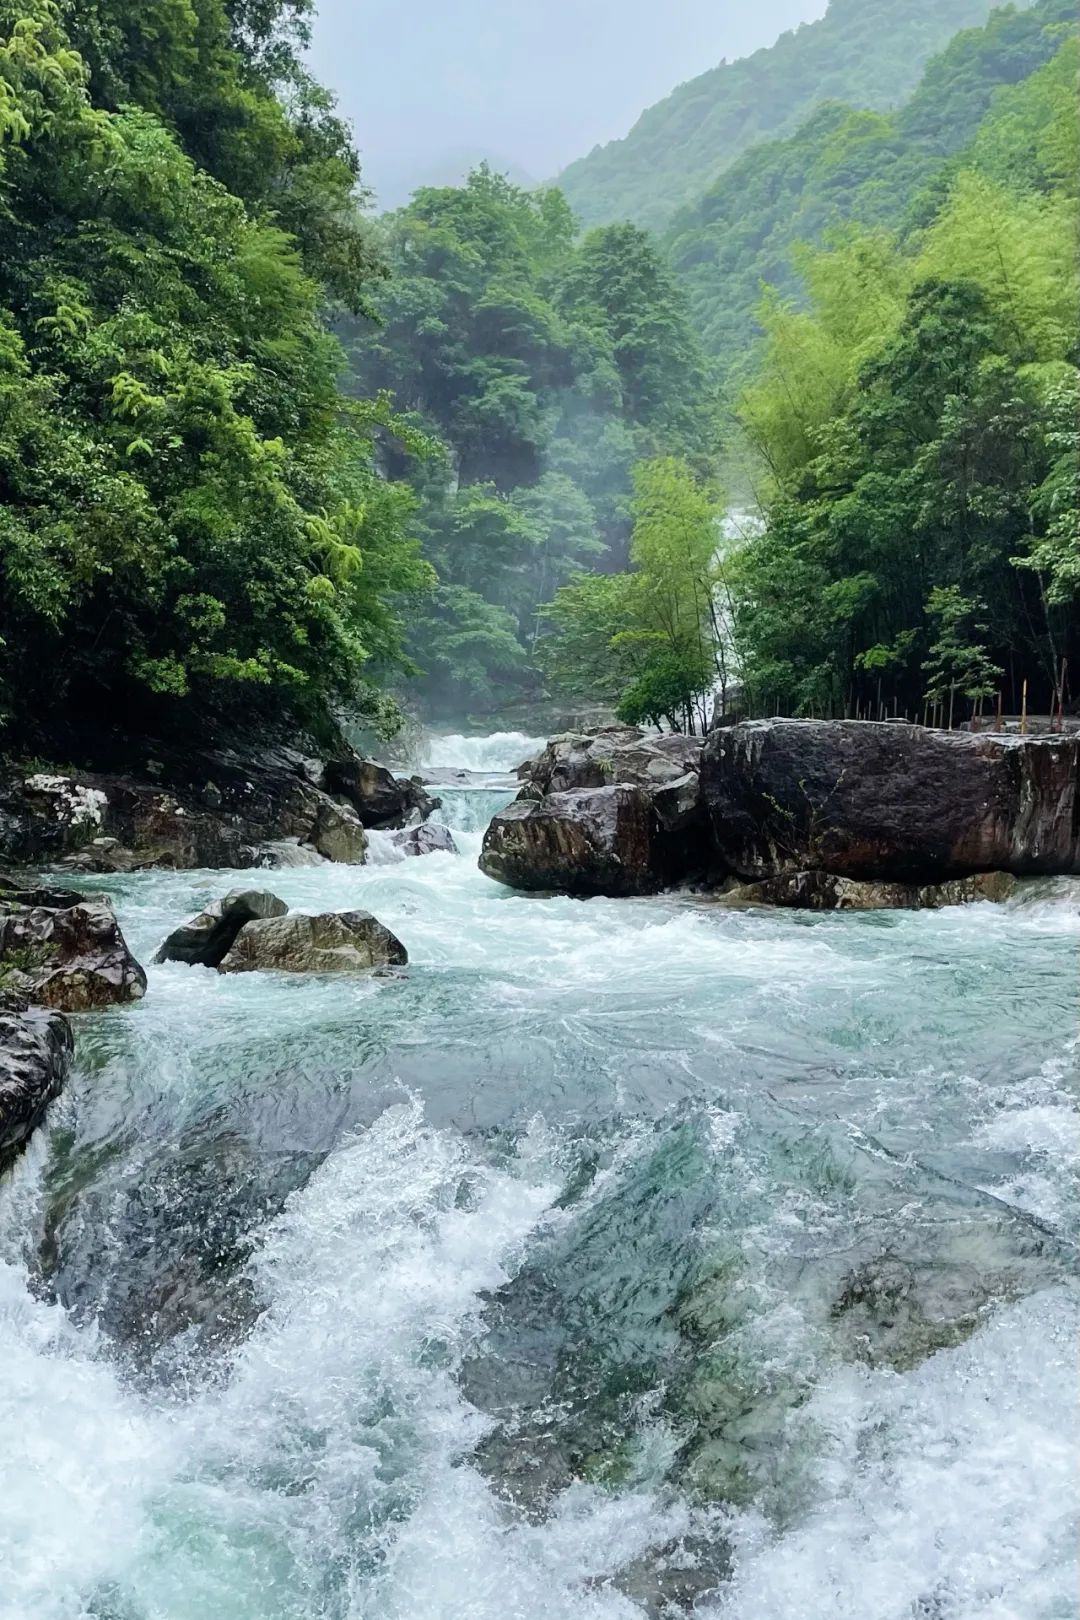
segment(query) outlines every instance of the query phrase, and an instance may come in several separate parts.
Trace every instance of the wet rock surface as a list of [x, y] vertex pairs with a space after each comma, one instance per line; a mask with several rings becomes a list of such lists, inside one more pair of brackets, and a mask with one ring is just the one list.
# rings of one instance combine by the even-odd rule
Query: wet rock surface
[[392, 845], [408, 857], [417, 857], [434, 853], [457, 854], [457, 847], [449, 828], [434, 822], [425, 822], [418, 826], [399, 831], [393, 836]]
[[517, 800], [494, 818], [485, 836], [479, 865], [487, 875], [514, 888], [539, 891], [556, 891], [584, 897], [596, 895], [625, 896], [653, 893], [665, 885], [665, 871], [660, 848], [660, 826], [647, 793], [642, 788], [617, 786], [550, 794], [539, 800]]
[[93, 766], [65, 773], [8, 771], [0, 781], [0, 859], [18, 867], [58, 862], [78, 872], [124, 873], [157, 868], [250, 868], [275, 864], [274, 848], [292, 840], [335, 862], [357, 864], [366, 857], [365, 827], [399, 827], [425, 819], [437, 805], [418, 778], [399, 780], [385, 767], [347, 750], [328, 764], [301, 749], [273, 745], [260, 748], [251, 741], [204, 750], [110, 738], [96, 743]]
[[377, 967], [404, 965], [408, 959], [404, 945], [369, 912], [358, 910], [312, 916], [297, 914], [251, 921], [241, 928], [227, 954], [218, 962], [218, 971], [224, 974], [271, 970], [295, 973], [361, 973]]
[[61, 1091], [69, 1071], [73, 1047], [71, 1026], [60, 1013], [32, 1006], [23, 998], [6, 991], [0, 998], [0, 1172], [4, 1169], [41, 1120], [49, 1102]]
[[285, 916], [288, 910], [286, 903], [268, 891], [235, 889], [172, 932], [156, 954], [155, 961], [161, 963], [171, 961], [216, 968], [232, 946], [241, 928], [251, 921]]
[[438, 801], [429, 795], [420, 777], [398, 778], [386, 767], [373, 761], [351, 756], [330, 761], [323, 769], [320, 781], [324, 790], [347, 800], [365, 827], [379, 829], [402, 828], [410, 818], [426, 819], [438, 805]]
[[823, 871], [788, 872], [756, 883], [736, 885], [717, 896], [721, 903], [734, 907], [757, 905], [817, 911], [874, 911], [890, 909], [930, 910], [982, 901], [1003, 902], [1016, 894], [1020, 882], [1009, 873], [987, 873], [928, 886], [854, 880]]
[[0, 967], [12, 987], [29, 995], [36, 1004], [64, 1012], [83, 1012], [141, 999], [146, 990], [146, 973], [128, 949], [112, 909], [106, 902], [80, 899], [79, 903], [59, 907], [39, 906], [8, 910], [0, 919]]
[[730, 871], [751, 881], [812, 868], [844, 877], [925, 885], [980, 872], [1001, 871], [1018, 875], [1067, 874], [1080, 871], [1080, 736], [1028, 737], [936, 731], [899, 723], [769, 720], [749, 722], [709, 735], [702, 754], [701, 779], [717, 854]]
[[[1080, 873], [1080, 735], [1031, 737], [934, 731], [908, 724], [779, 720], [744, 722], [696, 739], [619, 729], [557, 737], [519, 770], [519, 799], [492, 822], [481, 863], [487, 874], [516, 888], [610, 895], [655, 892], [674, 883], [740, 877], [745, 883], [772, 885], [731, 900], [815, 909], [924, 908], [1004, 895], [1006, 877]], [[962, 885], [977, 876], [986, 888]], [[877, 884], [875, 894], [852, 884]]]

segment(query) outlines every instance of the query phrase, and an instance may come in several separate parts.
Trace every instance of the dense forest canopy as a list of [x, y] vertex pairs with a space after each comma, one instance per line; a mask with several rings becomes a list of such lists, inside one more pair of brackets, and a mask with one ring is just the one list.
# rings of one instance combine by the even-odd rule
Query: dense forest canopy
[[[1026, 682], [1032, 705], [1052, 710], [1075, 694], [1080, 662], [1080, 508], [1077, 469], [1077, 183], [1080, 165], [1075, 101], [1080, 47], [1061, 0], [1041, 0], [1027, 14], [1005, 7], [982, 29], [962, 33], [931, 67], [913, 101], [893, 118], [824, 108], [796, 138], [759, 148], [700, 205], [699, 218], [724, 194], [724, 210], [709, 224], [725, 258], [697, 287], [696, 312], [711, 291], [714, 344], [743, 362], [736, 409], [761, 505], [764, 530], [739, 547], [718, 544], [704, 569], [721, 667], [716, 670], [686, 642], [680, 677], [691, 694], [741, 687], [738, 704], [747, 713], [900, 714], [949, 723], [998, 704], [1018, 710]], [[651, 672], [635, 599], [618, 595], [640, 589], [629, 574], [624, 582], [571, 581], [555, 599], [547, 665], [572, 691], [601, 683], [597, 644], [607, 644], [607, 691], [628, 719]], [[816, 237], [832, 213], [850, 222], [818, 247], [794, 241], [798, 229]], [[757, 281], [757, 348], [746, 317]], [[662, 685], [658, 641], [654, 684]]]
[[357, 701], [364, 666], [395, 658], [403, 630], [390, 598], [426, 584], [429, 574], [409, 533], [412, 493], [379, 477], [373, 454], [374, 424], [393, 425], [381, 402], [345, 411], [338, 389], [340, 353], [321, 316], [328, 298], [359, 310], [383, 271], [353, 197], [357, 162], [323, 95], [305, 77], [295, 53], [306, 7], [287, 4], [72, 4], [32, 0], [0, 6], [0, 528], [4, 722], [15, 737], [63, 714], [162, 725], [213, 714], [290, 711], [318, 723], [332, 701]]
[[831, 0], [825, 17], [782, 36], [775, 45], [735, 62], [725, 62], [683, 85], [644, 114], [627, 137], [600, 147], [565, 170], [559, 182], [575, 212], [587, 226], [626, 219], [662, 230], [681, 206], [689, 205], [743, 153], [758, 144], [794, 132], [817, 106], [834, 101], [884, 111], [904, 100], [917, 83], [924, 64], [959, 30], [985, 21], [992, 0]]

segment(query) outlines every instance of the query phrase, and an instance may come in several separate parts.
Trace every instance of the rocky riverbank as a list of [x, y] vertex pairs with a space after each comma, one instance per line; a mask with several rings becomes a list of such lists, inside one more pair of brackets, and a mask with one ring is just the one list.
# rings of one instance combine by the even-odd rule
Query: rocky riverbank
[[[999, 896], [1007, 886], [968, 881], [993, 872], [1018, 877], [1080, 874], [1080, 736], [1025, 737], [933, 731], [905, 724], [774, 720], [748, 722], [698, 739], [653, 737], [627, 729], [561, 736], [521, 768], [519, 798], [492, 820], [480, 861], [486, 874], [517, 889], [589, 895], [647, 894], [681, 883], [742, 886], [741, 901], [828, 909], [854, 905], [932, 905]], [[858, 892], [851, 885], [877, 885], [876, 893]]]
[[[146, 869], [243, 868], [365, 862], [370, 831], [396, 829], [406, 855], [454, 849], [449, 833], [426, 819], [438, 805], [418, 778], [404, 779], [342, 745], [325, 761], [292, 749], [194, 751], [159, 745], [112, 745], [98, 769], [11, 768], [0, 774], [0, 861], [9, 866], [85, 874], [130, 873]], [[21, 1147], [66, 1079], [74, 1042], [67, 1016], [140, 1000], [147, 990], [147, 975], [127, 946], [108, 899], [55, 885], [0, 875], [0, 1168]], [[354, 972], [407, 961], [403, 946], [368, 913], [354, 910], [320, 917], [288, 916], [276, 898], [242, 891], [178, 931], [182, 941], [166, 955], [211, 963], [223, 971]]]
[[418, 778], [403, 779], [342, 745], [326, 760], [289, 748], [196, 750], [151, 744], [117, 751], [117, 762], [91, 769], [7, 769], [0, 781], [0, 863], [9, 866], [55, 865], [83, 872], [126, 872], [159, 867], [179, 869], [272, 867], [319, 859], [355, 864], [365, 860], [369, 830], [401, 828], [424, 821], [437, 805]]

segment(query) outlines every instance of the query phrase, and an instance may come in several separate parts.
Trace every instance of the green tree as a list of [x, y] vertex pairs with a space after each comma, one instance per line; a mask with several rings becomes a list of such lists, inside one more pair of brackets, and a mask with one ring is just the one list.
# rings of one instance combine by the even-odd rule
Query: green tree
[[600, 578], [586, 576], [562, 588], [546, 613], [554, 631], [541, 647], [546, 669], [564, 689], [614, 698], [620, 718], [633, 725], [645, 721], [692, 733], [706, 728], [708, 696], [718, 679], [720, 630], [715, 604], [720, 509], [716, 495], [697, 480], [689, 466], [674, 457], [642, 463], [636, 471], [630, 573]]
[[[410, 534], [416, 501], [410, 489], [377, 476], [375, 438], [398, 432], [414, 451], [426, 448], [381, 402], [346, 409], [336, 386], [341, 356], [319, 317], [324, 294], [295, 240], [200, 167], [155, 110], [99, 106], [90, 94], [93, 77], [47, 0], [0, 6], [0, 328], [0, 634], [3, 644], [2, 700], [10, 738], [24, 736], [65, 712], [74, 719], [124, 712], [135, 726], [197, 726], [208, 717], [290, 712], [317, 726], [401, 651], [403, 627], [396, 603], [431, 577]], [[169, 26], [186, 27], [187, 10], [163, 11], [157, 50], [167, 52]]]
[[983, 608], [977, 599], [961, 596], [958, 586], [933, 588], [925, 607], [936, 639], [930, 645], [930, 656], [922, 666], [927, 679], [925, 701], [928, 707], [947, 719], [948, 729], [953, 729], [956, 698], [959, 693], [981, 709], [984, 702], [993, 697], [1004, 672], [991, 661], [983, 644], [972, 641], [971, 637], [985, 632], [987, 625], [976, 617]]

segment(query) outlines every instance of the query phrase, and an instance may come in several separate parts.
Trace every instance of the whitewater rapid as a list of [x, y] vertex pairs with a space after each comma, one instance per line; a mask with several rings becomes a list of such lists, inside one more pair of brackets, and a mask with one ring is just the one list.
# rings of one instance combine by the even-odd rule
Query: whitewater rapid
[[[881, 916], [732, 913], [683, 896], [620, 902], [515, 896], [477, 871], [481, 823], [513, 787], [479, 779], [442, 794], [461, 853], [352, 868], [328, 865], [266, 874], [266, 883], [297, 909], [372, 908], [408, 945], [410, 969], [390, 979], [227, 978], [177, 964], [151, 967], [146, 1001], [81, 1021], [78, 1071], [25, 1157], [0, 1184], [0, 1618], [18, 1620], [621, 1620], [692, 1613], [716, 1620], [1063, 1620], [1074, 1612], [1078, 1191], [1076, 975], [1080, 903], [1069, 885], [1037, 887], [1013, 905]], [[112, 891], [127, 939], [144, 962], [174, 922], [235, 883], [234, 873], [156, 873], [116, 879]], [[441, 767], [509, 771], [523, 738], [473, 739]]]

